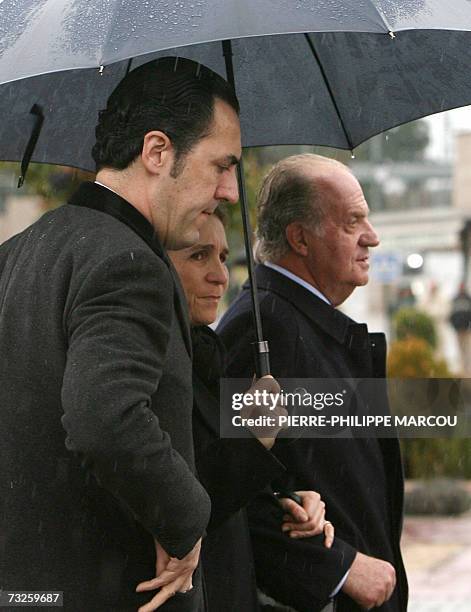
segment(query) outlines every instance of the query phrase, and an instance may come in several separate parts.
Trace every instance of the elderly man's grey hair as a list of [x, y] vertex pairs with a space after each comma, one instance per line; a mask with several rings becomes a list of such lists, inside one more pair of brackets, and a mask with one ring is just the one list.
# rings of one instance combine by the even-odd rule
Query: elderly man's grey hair
[[324, 215], [322, 194], [316, 183], [316, 172], [330, 165], [340, 166], [348, 171], [348, 168], [338, 161], [318, 155], [310, 154], [302, 154], [285, 158], [274, 165], [263, 181], [257, 200], [257, 219], [258, 223], [257, 234], [258, 242], [256, 252], [256, 260], [275, 262], [288, 253], [290, 248], [286, 236], [286, 227], [293, 222], [301, 222], [314, 229], [318, 234], [322, 235], [322, 223]]

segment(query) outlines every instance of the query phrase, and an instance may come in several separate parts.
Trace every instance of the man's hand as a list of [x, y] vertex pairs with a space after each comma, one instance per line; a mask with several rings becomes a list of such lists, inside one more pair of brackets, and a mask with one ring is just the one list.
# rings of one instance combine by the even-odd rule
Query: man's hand
[[283, 518], [282, 531], [289, 532], [289, 536], [293, 538], [303, 538], [310, 537], [324, 533], [326, 538], [324, 543], [327, 548], [331, 548], [334, 538], [334, 527], [330, 521], [325, 521], [325, 503], [322, 501], [319, 493], [312, 491], [296, 491], [295, 493], [302, 499], [302, 505], [300, 505], [290, 498], [280, 498], [279, 502], [286, 513]]
[[156, 557], [156, 578], [141, 583], [136, 587], [136, 591], [139, 592], [160, 589], [150, 602], [139, 608], [138, 612], [152, 612], [158, 608], [178, 592], [185, 592], [189, 590], [193, 587], [192, 578], [194, 572], [198, 564], [199, 560], [201, 545], [201, 538], [186, 556], [180, 559], [170, 557], [155, 539]]
[[245, 395], [249, 398], [265, 398], [265, 402], [256, 404], [253, 400], [244, 405], [241, 411], [241, 417], [248, 419], [255, 419], [258, 417], [268, 417], [273, 420], [273, 425], [261, 425], [246, 426], [252, 433], [263, 445], [267, 450], [271, 449], [279, 432], [284, 426], [279, 426], [279, 417], [288, 415], [287, 411], [279, 402], [280, 387], [276, 380], [270, 375], [267, 375], [253, 382], [251, 387], [246, 391]]
[[342, 590], [346, 594], [359, 605], [368, 610], [380, 606], [390, 598], [394, 590], [396, 583], [396, 573], [394, 568], [389, 562], [372, 557], [370, 557], [358, 552], [351, 567], [347, 578]]

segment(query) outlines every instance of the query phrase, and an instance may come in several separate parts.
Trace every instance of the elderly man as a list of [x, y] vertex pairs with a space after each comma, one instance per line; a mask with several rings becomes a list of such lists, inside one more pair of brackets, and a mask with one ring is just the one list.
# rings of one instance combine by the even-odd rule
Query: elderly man
[[143, 65], [127, 75], [111, 95], [99, 118], [93, 155], [97, 166], [96, 183], [84, 183], [68, 204], [44, 215], [38, 222], [0, 247], [0, 432], [0, 587], [14, 596], [17, 591], [48, 591], [41, 601], [60, 603], [59, 591], [67, 612], [109, 612], [164, 609], [193, 612], [201, 609], [203, 596], [197, 568], [201, 539], [209, 518], [209, 497], [194, 475], [192, 430], [191, 344], [185, 299], [165, 249], [181, 249], [199, 241], [199, 230], [221, 201], [236, 202], [238, 195], [235, 167], [241, 153], [238, 103], [228, 84], [211, 71], [186, 59], [167, 58]]
[[[368, 334], [366, 325], [356, 323], [337, 309], [357, 287], [368, 283], [369, 249], [378, 245], [378, 238], [368, 218], [368, 207], [359, 184], [348, 168], [338, 162], [314, 155], [301, 155], [288, 158], [276, 164], [262, 185], [258, 205], [258, 255], [263, 264], [256, 268], [265, 338], [270, 342], [272, 374], [278, 378], [367, 378], [385, 375], [385, 340], [383, 334]], [[252, 508], [252, 531], [259, 585], [268, 595], [301, 611], [320, 609], [335, 596], [337, 611], [348, 612], [375, 607], [385, 611], [401, 612], [407, 608], [407, 584], [399, 547], [402, 515], [403, 481], [398, 441], [394, 439], [301, 439], [290, 443], [276, 441], [274, 452], [287, 468], [287, 476], [276, 484], [283, 489], [313, 489], [319, 491], [326, 503], [327, 515], [336, 527], [336, 544], [330, 551], [307, 541], [295, 543], [268, 529], [265, 521], [267, 501], [261, 498]], [[246, 286], [224, 317], [218, 330], [229, 352], [228, 375], [234, 377], [249, 376], [252, 370], [250, 345], [253, 340], [249, 292]], [[298, 575], [288, 576], [283, 571], [283, 561], [290, 553], [301, 560]]]

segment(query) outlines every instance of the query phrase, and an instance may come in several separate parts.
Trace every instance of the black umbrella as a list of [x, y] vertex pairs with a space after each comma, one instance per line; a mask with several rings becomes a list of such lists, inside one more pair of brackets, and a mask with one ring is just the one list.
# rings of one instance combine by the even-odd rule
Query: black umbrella
[[[201, 62], [235, 83], [242, 110], [241, 119], [244, 146], [275, 144], [316, 144], [351, 149], [375, 134], [424, 115], [471, 103], [471, 81], [469, 74], [471, 52], [471, 2], [459, 0], [443, 5], [442, 0], [203, 0], [142, 0], [124, 3], [117, 0], [93, 2], [82, 0], [4, 0], [1, 4], [0, 57], [0, 159], [23, 160], [23, 176], [29, 160], [93, 169], [90, 153], [94, 140], [94, 120], [113, 88], [129, 69], [153, 58], [165, 55], [179, 55]], [[239, 173], [249, 271], [251, 275], [252, 259], [242, 177]], [[254, 305], [259, 350], [264, 351], [256, 295]], [[258, 366], [259, 375], [267, 370], [267, 360]]]

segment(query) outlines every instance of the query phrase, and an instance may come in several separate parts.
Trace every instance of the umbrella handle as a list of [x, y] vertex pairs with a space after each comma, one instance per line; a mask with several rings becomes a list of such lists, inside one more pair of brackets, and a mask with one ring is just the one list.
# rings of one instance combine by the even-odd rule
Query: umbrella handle
[[294, 492], [285, 490], [283, 490], [278, 492], [274, 492], [274, 496], [279, 500], [284, 498], [289, 499], [290, 499], [296, 503], [300, 506], [303, 507], [302, 500], [301, 496]]
[[252, 343], [254, 353], [255, 367], [256, 375], [257, 379], [270, 374], [270, 369], [269, 352], [268, 341], [261, 341]]

